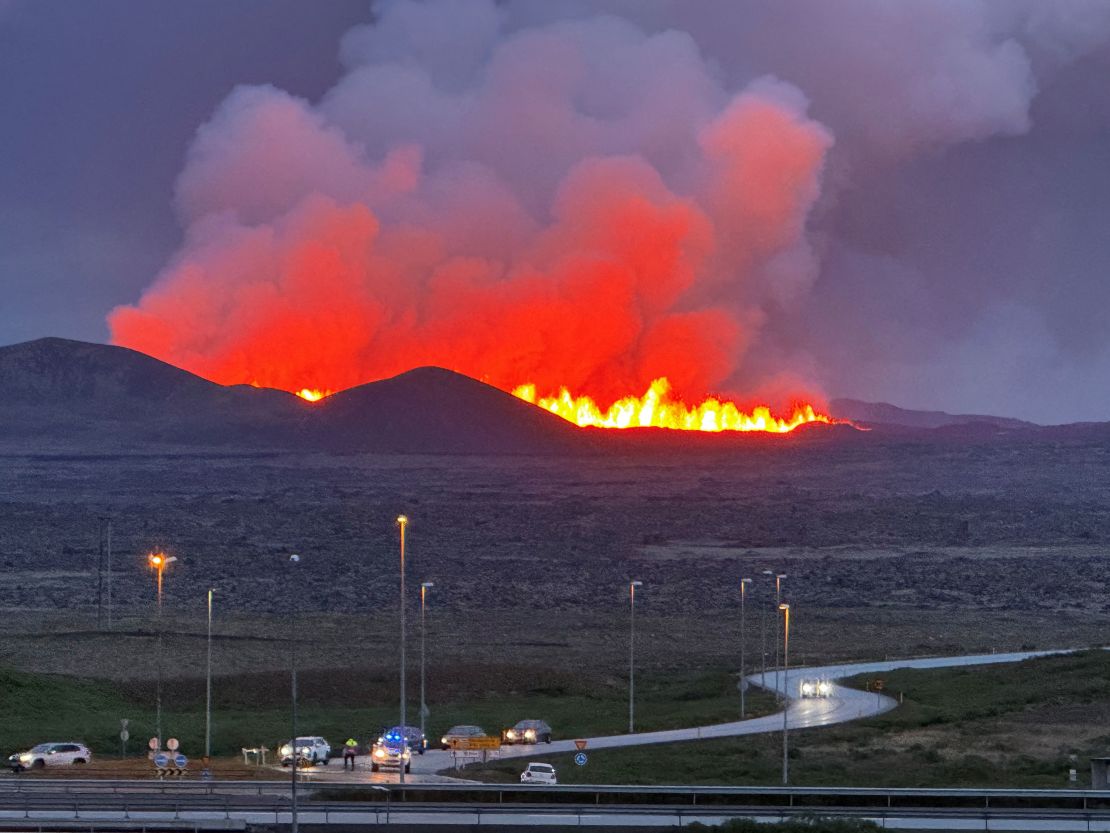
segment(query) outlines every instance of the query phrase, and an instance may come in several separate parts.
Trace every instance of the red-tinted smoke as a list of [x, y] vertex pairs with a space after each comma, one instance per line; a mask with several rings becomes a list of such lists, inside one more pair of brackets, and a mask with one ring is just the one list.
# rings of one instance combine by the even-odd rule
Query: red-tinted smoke
[[[766, 79], [733, 96], [717, 88], [689, 45], [666, 43], [626, 28], [584, 24], [532, 33], [582, 62], [581, 72], [557, 89], [541, 88], [535, 62], [545, 53], [521, 48], [519, 35], [495, 51], [487, 72], [460, 94], [429, 90], [411, 106], [427, 116], [427, 124], [390, 131], [362, 124], [391, 64], [358, 67], [317, 107], [267, 87], [238, 89], [199, 133], [178, 186], [178, 203], [187, 232], [183, 247], [136, 304], [115, 309], [109, 319], [113, 340], [222, 383], [336, 391], [423, 365], [445, 366], [508, 390], [531, 381], [543, 395], [565, 387], [603, 403], [644, 391], [652, 380], [666, 375], [679, 396], [694, 398], [726, 389], [748, 351], [756, 348], [767, 305], [795, 295], [810, 280], [805, 226], [831, 137], [805, 114], [805, 99], [790, 86]], [[603, 112], [585, 116], [583, 95], [621, 70], [594, 53], [610, 40], [612, 62], [660, 61], [652, 76], [592, 106]], [[503, 107], [505, 125], [517, 124], [524, 109], [535, 172], [525, 170], [524, 127], [499, 133], [489, 122]], [[665, 78], [669, 89], [686, 73], [696, 78], [686, 98], [672, 89], [664, 102], [650, 99], [653, 79]], [[548, 136], [536, 136], [536, 119], [543, 119]]]

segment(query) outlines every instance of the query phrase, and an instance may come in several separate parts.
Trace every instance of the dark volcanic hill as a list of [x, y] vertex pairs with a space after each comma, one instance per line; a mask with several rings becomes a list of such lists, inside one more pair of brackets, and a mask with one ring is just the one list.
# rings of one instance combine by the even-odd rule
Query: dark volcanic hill
[[905, 409], [886, 403], [873, 403], [850, 399], [835, 399], [830, 404], [830, 410], [838, 418], [847, 419], [865, 426], [893, 426], [917, 429], [928, 429], [949, 428], [957, 426], [977, 426], [1000, 429], [1025, 429], [1038, 427], [1033, 423], [1011, 418], [986, 415], [952, 414], [940, 411], [926, 411]]
[[78, 447], [90, 449], [129, 446], [139, 443], [270, 446], [284, 445], [296, 438], [307, 411], [306, 404], [294, 396], [278, 391], [241, 386], [223, 387], [144, 354], [124, 348], [53, 338], [48, 338], [0, 348], [0, 441], [24, 443], [33, 448]]
[[359, 386], [328, 397], [312, 406], [319, 411], [314, 422], [315, 441], [329, 450], [497, 454], [561, 453], [586, 450], [590, 442], [585, 433], [559, 417], [527, 403], [503, 391], [458, 373], [435, 367], [420, 367], [392, 378]]
[[10, 450], [117, 450], [148, 444], [311, 450], [424, 453], [537, 454], [562, 453], [589, 446], [584, 433], [557, 417], [476, 380], [439, 368], [420, 368], [394, 378], [357, 387], [313, 405], [282, 391], [244, 386], [221, 386], [136, 351], [118, 347], [49, 338], [0, 348], [0, 441]]

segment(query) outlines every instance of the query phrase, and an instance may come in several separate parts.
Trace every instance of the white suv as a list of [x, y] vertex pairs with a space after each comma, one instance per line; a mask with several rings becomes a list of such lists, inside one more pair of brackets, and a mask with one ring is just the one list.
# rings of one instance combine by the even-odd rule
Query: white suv
[[[328, 765], [331, 753], [331, 746], [324, 738], [317, 736], [310, 736], [296, 738], [297, 761], [302, 766], [313, 766], [317, 764]], [[289, 766], [293, 761], [293, 743], [286, 743], [280, 747], [279, 753], [282, 766]]]
[[519, 778], [522, 783], [549, 784], [557, 784], [557, 780], [555, 768], [551, 765], [546, 763], [530, 762]]
[[61, 743], [44, 743], [35, 746], [27, 752], [18, 753], [9, 757], [9, 766], [17, 773], [23, 770], [57, 766], [78, 765], [89, 763], [92, 758], [91, 752], [85, 745], [74, 742], [65, 742]]

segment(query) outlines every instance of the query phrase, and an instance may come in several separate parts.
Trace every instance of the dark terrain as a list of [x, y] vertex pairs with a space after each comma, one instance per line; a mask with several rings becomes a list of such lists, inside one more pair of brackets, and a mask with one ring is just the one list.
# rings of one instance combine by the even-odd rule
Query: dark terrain
[[[784, 595], [793, 605], [791, 657], [798, 661], [1098, 643], [1110, 622], [1106, 553], [1110, 535], [1110, 443], [1104, 425], [1041, 429], [998, 424], [861, 432], [844, 426], [771, 437], [622, 438], [605, 432], [583, 432], [507, 395], [443, 370], [417, 372], [335, 396], [322, 414], [289, 395], [246, 388], [221, 388], [129, 351], [122, 370], [91, 346], [39, 341], [40, 370], [0, 349], [0, 382], [13, 394], [0, 411], [0, 604], [9, 620], [0, 665], [124, 678], [152, 674], [153, 579], [143, 563], [149, 549], [163, 546], [181, 559], [165, 577], [172, 676], [190, 676], [202, 669], [204, 595], [216, 587], [219, 661], [224, 672], [254, 672], [284, 665], [288, 612], [296, 604], [304, 663], [328, 668], [387, 669], [395, 662], [398, 513], [410, 515], [409, 578], [414, 618], [418, 581], [434, 580], [428, 632], [437, 665], [445, 666], [535, 665], [621, 675], [627, 655], [627, 580], [643, 580], [637, 611], [641, 661], [654, 670], [735, 666], [738, 653], [738, 578], [756, 577], [749, 613], [749, 657], [754, 657], [771, 608], [764, 568], [787, 572]], [[326, 441], [348, 450], [360, 432], [407, 443], [429, 431], [449, 448], [487, 448], [505, 419], [513, 454], [406, 454], [327, 451]], [[114, 633], [95, 631], [98, 517], [112, 517]], [[229, 427], [202, 443], [183, 424], [216, 425], [223, 414]], [[89, 362], [70, 371], [48, 361], [75, 349]], [[406, 419], [385, 424], [382, 413], [416, 402]], [[151, 403], [140, 419], [128, 410], [137, 397]], [[304, 425], [331, 410], [327, 431]], [[292, 575], [286, 557], [294, 551], [304, 558]], [[461, 401], [471, 411], [444, 418]]]

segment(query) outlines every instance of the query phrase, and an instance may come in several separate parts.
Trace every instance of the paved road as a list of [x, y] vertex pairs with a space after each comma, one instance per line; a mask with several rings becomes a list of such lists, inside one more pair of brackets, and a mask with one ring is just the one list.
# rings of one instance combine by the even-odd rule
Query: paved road
[[[764, 682], [759, 674], [748, 675], [751, 684], [786, 693], [789, 701], [786, 717], [788, 728], [797, 729], [830, 726], [883, 713], [895, 707], [898, 702], [887, 696], [835, 685], [831, 696], [824, 699], [801, 699], [799, 689], [803, 679], [841, 679], [867, 673], [879, 673], [901, 668], [939, 668], [1009, 663], [1052, 654], [1069, 653], [1071, 649], [893, 660], [791, 669], [788, 679], [781, 673], [768, 672]], [[732, 737], [782, 731], [783, 713], [778, 713], [740, 721], [682, 729], [587, 738], [587, 752], [599, 749], [715, 738]], [[458, 780], [435, 774], [450, 770], [454, 765], [451, 752], [430, 749], [424, 756], [414, 756], [409, 780], [413, 782], [442, 782]], [[359, 768], [354, 774], [346, 772], [334, 762], [328, 768], [318, 768], [311, 777], [315, 780], [334, 778], [375, 783], [397, 783], [396, 771], [369, 773], [369, 758], [359, 758]], [[500, 758], [530, 757], [576, 750], [574, 739], [543, 744], [501, 747]]]

